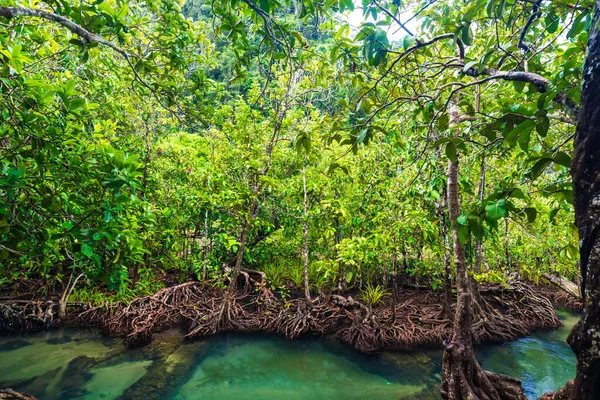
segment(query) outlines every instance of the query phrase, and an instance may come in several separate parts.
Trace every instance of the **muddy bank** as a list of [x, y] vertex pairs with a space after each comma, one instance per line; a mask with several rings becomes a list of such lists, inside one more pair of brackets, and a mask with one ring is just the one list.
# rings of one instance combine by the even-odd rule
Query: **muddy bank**
[[[57, 326], [100, 327], [105, 334], [122, 337], [128, 346], [148, 345], [155, 333], [176, 327], [184, 330], [187, 338], [201, 337], [228, 331], [277, 333], [291, 340], [308, 335], [332, 336], [364, 352], [385, 349], [409, 350], [425, 346], [441, 346], [443, 340], [451, 336], [452, 320], [442, 315], [443, 296], [439, 292], [401, 288], [378, 305], [371, 308], [351, 296], [323, 295], [316, 297], [308, 304], [303, 298], [281, 299], [265, 288], [247, 288], [229, 300], [225, 291], [206, 286], [199, 282], [188, 282], [183, 284], [163, 289], [151, 296], [139, 298], [128, 304], [89, 308], [77, 303], [71, 306], [66, 317], [62, 321], [56, 317], [56, 302], [32, 301], [11, 302], [7, 301], [0, 302], [0, 332], [20, 332], [47, 329]], [[576, 304], [570, 299], [556, 295], [556, 291], [551, 288], [529, 286], [519, 282], [514, 282], [508, 287], [491, 286], [481, 288], [480, 302], [486, 312], [478, 317], [474, 324], [475, 339], [477, 343], [510, 341], [525, 336], [538, 329], [551, 329], [561, 326], [549, 298], [561, 307]], [[51, 322], [47, 321], [48, 309], [53, 316]]]

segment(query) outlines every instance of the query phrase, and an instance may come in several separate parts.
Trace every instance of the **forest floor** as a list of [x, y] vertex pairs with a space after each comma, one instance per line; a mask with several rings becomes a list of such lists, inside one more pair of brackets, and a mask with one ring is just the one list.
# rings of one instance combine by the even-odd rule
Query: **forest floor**
[[[146, 345], [151, 341], [153, 333], [175, 327], [180, 327], [188, 338], [201, 337], [227, 331], [255, 332], [259, 331], [280, 334], [291, 340], [306, 335], [333, 336], [363, 352], [385, 349], [408, 350], [427, 346], [438, 347], [451, 336], [454, 302], [448, 311], [443, 310], [444, 298], [441, 292], [400, 287], [376, 306], [371, 308], [349, 295], [332, 294], [315, 296], [309, 303], [303, 298], [282, 299], [261, 284], [247, 284], [233, 297], [225, 290], [213, 288], [200, 282], [188, 282], [162, 289], [152, 296], [138, 298], [127, 304], [119, 303], [90, 308], [83, 304], [69, 303], [66, 316], [62, 319], [58, 316], [58, 295], [41, 297], [32, 292], [17, 296], [14, 288], [0, 292], [0, 332], [27, 332], [61, 326], [100, 327], [105, 334], [124, 337], [125, 343], [130, 346]], [[495, 286], [480, 287], [475, 307], [474, 330], [476, 342], [504, 342], [528, 335], [535, 330], [556, 328], [561, 325], [552, 306], [566, 307], [574, 311], [581, 311], [581, 302], [552, 286], [530, 285], [513, 280], [507, 287]]]

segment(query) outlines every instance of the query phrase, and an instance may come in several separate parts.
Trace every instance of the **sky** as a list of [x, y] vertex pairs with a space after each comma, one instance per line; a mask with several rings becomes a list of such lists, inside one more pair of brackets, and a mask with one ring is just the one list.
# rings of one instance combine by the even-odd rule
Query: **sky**
[[[352, 29], [352, 32], [358, 32], [360, 26], [362, 22], [374, 22], [370, 14], [365, 18], [363, 15], [363, 9], [360, 1], [355, 1], [355, 10], [346, 14], [346, 20]], [[388, 39], [391, 41], [400, 41], [408, 34], [394, 22], [390, 26], [388, 32]], [[416, 33], [417, 29], [417, 22], [415, 18], [405, 26], [413, 33]], [[399, 20], [403, 22], [409, 19], [413, 15], [409, 12], [401, 14]]]

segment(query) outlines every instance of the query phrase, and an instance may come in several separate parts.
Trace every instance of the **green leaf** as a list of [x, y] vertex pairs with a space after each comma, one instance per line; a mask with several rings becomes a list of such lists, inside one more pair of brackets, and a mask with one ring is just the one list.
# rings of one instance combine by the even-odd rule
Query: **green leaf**
[[529, 148], [529, 144], [531, 136], [531, 133], [532, 129], [524, 129], [519, 136], [518, 140], [518, 144], [521, 149], [525, 152], [528, 152]]
[[468, 225], [471, 232], [474, 236], [476, 239], [481, 240], [484, 238], [485, 234], [485, 230], [482, 222], [480, 218], [476, 216], [470, 215], [468, 219]]
[[589, 13], [589, 9], [585, 9], [578, 17], [576, 17], [572, 25], [571, 24], [571, 28], [567, 34], [567, 38], [573, 38], [577, 36], [584, 28], [585, 23], [582, 19]]
[[488, 201], [485, 208], [486, 214], [487, 219], [494, 221], [506, 216], [507, 214], [506, 207], [506, 203], [504, 199], [500, 199], [495, 202]]
[[549, 221], [552, 222], [555, 218], [557, 214], [560, 209], [561, 208], [554, 208], [550, 210], [548, 214], [549, 216]]
[[564, 166], [568, 168], [572, 167], [571, 166], [571, 158], [567, 153], [563, 151], [558, 151], [555, 155], [553, 160], [556, 164]]
[[77, 97], [69, 101], [68, 107], [69, 111], [74, 111], [80, 108], [84, 105], [85, 105], [85, 100], [82, 98]]
[[72, 229], [74, 225], [72, 221], [66, 221], [61, 225], [64, 229], [68, 230]]
[[511, 191], [510, 196], [514, 198], [522, 199], [523, 200], [527, 200], [526, 196], [523, 191], [519, 188], [516, 188]]
[[463, 16], [462, 20], [465, 22], [466, 22], [470, 23], [477, 12], [479, 8], [480, 7], [476, 4], [475, 4], [468, 9]]
[[349, 283], [350, 283], [353, 277], [353, 273], [354, 272], [350, 271], [346, 273], [346, 282]]
[[403, 49], [406, 50], [408, 49], [415, 43], [416, 39], [414, 36], [406, 35], [403, 40]]
[[450, 161], [455, 162], [457, 161], [457, 151], [455, 146], [453, 142], [449, 142], [446, 144], [445, 153], [446, 155]]
[[81, 252], [86, 256], [89, 258], [90, 258], [94, 255], [93, 250], [89, 245], [84, 243], [81, 247]]
[[473, 43], [473, 38], [472, 33], [470, 28], [470, 24], [468, 24], [462, 28], [462, 33], [461, 37], [463, 42], [466, 46], [471, 46]]
[[537, 211], [535, 208], [527, 207], [529, 208], [525, 208], [524, 211], [526, 213], [527, 217], [528, 223], [533, 223], [535, 220], [537, 216]]
[[515, 146], [518, 138], [520, 134], [521, 134], [525, 131], [531, 131], [535, 125], [536, 121], [528, 119], [522, 122], [509, 132], [508, 134], [504, 136], [504, 142], [511, 148]]
[[552, 160], [549, 158], [542, 158], [535, 163], [528, 173], [528, 176], [533, 180], [537, 178], [547, 167], [551, 162]]
[[367, 137], [369, 130], [368, 128], [363, 128], [357, 137], [357, 143], [360, 144], [364, 142]]
[[551, 34], [556, 32], [559, 26], [559, 22], [560, 18], [553, 12], [550, 12], [545, 18], [546, 30], [547, 28], [548, 33], [552, 33]]
[[540, 115], [539, 117], [538, 115], [538, 121], [536, 125], [536, 130], [538, 134], [542, 137], [546, 136], [550, 126], [550, 121], [548, 117], [544, 115]]
[[465, 64], [465, 66], [463, 68], [463, 73], [467, 73], [469, 69], [470, 69], [478, 65], [479, 63], [476, 61], [472, 61]]

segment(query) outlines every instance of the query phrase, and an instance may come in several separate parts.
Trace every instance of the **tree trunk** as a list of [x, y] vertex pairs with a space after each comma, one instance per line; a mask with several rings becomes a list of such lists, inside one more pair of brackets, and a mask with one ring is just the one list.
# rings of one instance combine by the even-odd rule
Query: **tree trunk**
[[438, 213], [440, 220], [440, 227], [444, 245], [444, 279], [443, 283], [444, 297], [444, 304], [440, 316], [444, 318], [450, 318], [451, 310], [452, 286], [452, 276], [449, 249], [448, 224], [446, 217], [447, 196], [447, 192], [445, 189], [442, 194], [442, 198], [438, 209]]
[[236, 261], [233, 269], [232, 274], [231, 280], [228, 287], [228, 294], [229, 298], [234, 298], [237, 288], [237, 279], [241, 270], [241, 267], [248, 235], [248, 222], [244, 221], [240, 235], [240, 243], [237, 254]]
[[[481, 273], [481, 269], [483, 258], [483, 244], [482, 240], [476, 239], [475, 244], [475, 260], [474, 271], [477, 275]], [[485, 195], [485, 158], [485, 154], [481, 154], [481, 162], [480, 175], [478, 195], [478, 200], [482, 203]]]
[[571, 171], [573, 180], [575, 220], [579, 232], [582, 285], [582, 294], [585, 300], [586, 295], [589, 300], [583, 317], [574, 328], [568, 338], [568, 342], [577, 356], [577, 374], [571, 392], [570, 399], [589, 400], [600, 398], [600, 221], [600, 49], [600, 0], [595, 0], [594, 14], [589, 34], [588, 47], [583, 73], [583, 82], [581, 94], [580, 110], [574, 142], [574, 154]]
[[[458, 295], [454, 322], [452, 339], [444, 341], [444, 347], [442, 373], [442, 380], [440, 392], [444, 399], [457, 400], [472, 400], [483, 399], [496, 400], [513, 399], [526, 400], [525, 396], [519, 380], [488, 372], [483, 370], [478, 363], [473, 348], [472, 322], [473, 318], [473, 289], [467, 271], [465, 248], [459, 239], [458, 228], [456, 221], [460, 213], [460, 203], [458, 189], [459, 156], [457, 152], [456, 160], [448, 160], [447, 179], [447, 197], [450, 221], [452, 228], [453, 250], [456, 273], [456, 280]], [[450, 124], [455, 125], [458, 120], [458, 108], [456, 104], [451, 105], [450, 114]]]
[[211, 241], [209, 237], [208, 230], [208, 209], [205, 210], [204, 229], [204, 244], [203, 259], [202, 282], [206, 283], [207, 277], [207, 272], [208, 260], [210, 253]]
[[303, 251], [304, 273], [304, 292], [307, 303], [311, 303], [311, 299], [309, 285], [309, 252], [308, 229], [308, 210], [307, 197], [306, 174], [306, 167], [304, 166], [302, 170], [303, 186]]
[[505, 254], [506, 270], [507, 274], [510, 273], [511, 269], [510, 255], [509, 236], [509, 221], [508, 217], [504, 217], [505, 223]]

